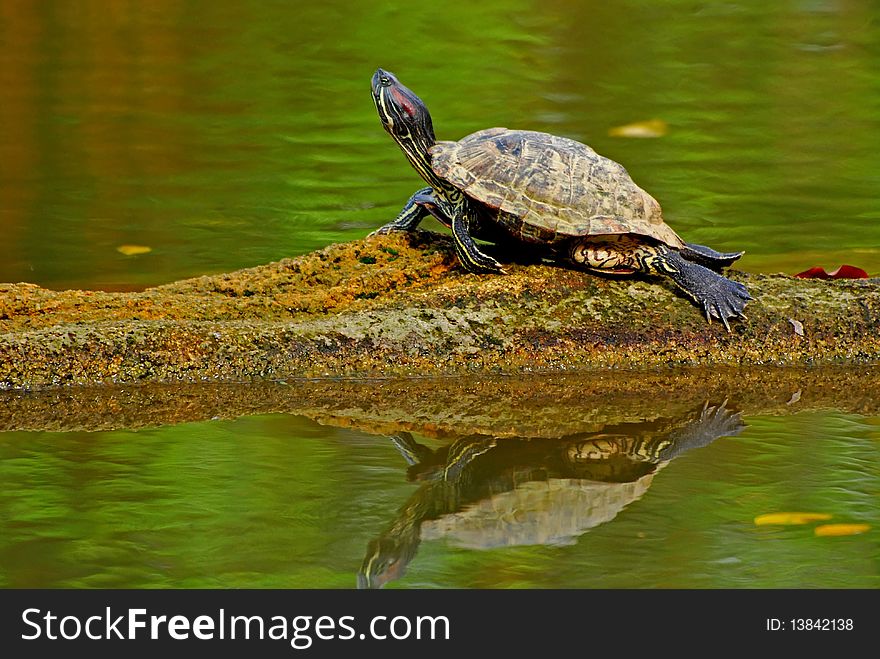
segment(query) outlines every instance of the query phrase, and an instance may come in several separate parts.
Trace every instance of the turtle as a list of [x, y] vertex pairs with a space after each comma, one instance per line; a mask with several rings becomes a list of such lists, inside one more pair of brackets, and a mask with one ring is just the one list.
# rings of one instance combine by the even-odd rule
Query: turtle
[[378, 68], [371, 80], [372, 95], [381, 123], [428, 185], [411, 196], [397, 217], [370, 234], [415, 230], [423, 219], [432, 216], [451, 230], [456, 253], [462, 267], [472, 273], [506, 273], [500, 262], [479, 248], [475, 239], [494, 243], [501, 249], [544, 255], [576, 267], [616, 275], [642, 274], [666, 276], [704, 311], [707, 320], [718, 319], [730, 332], [729, 318], [744, 318], [743, 309], [751, 298], [745, 285], [722, 276], [719, 271], [735, 262], [744, 252], [719, 252], [705, 246], [685, 242], [663, 220], [659, 202], [634, 183], [624, 167], [578, 141], [541, 132], [494, 127], [476, 132], [456, 141], [436, 141], [431, 115], [423, 101], [390, 72]]
[[369, 543], [357, 577], [358, 588], [378, 588], [402, 576], [408, 564], [412, 561], [422, 540], [443, 538], [460, 547], [479, 550], [507, 546], [573, 544], [582, 533], [611, 520], [625, 507], [645, 494], [655, 474], [673, 459], [690, 450], [705, 447], [720, 437], [738, 435], [745, 427], [739, 412], [727, 407], [727, 401], [717, 404], [706, 403], [674, 417], [609, 424], [599, 429], [556, 437], [499, 437], [482, 434], [463, 435], [435, 450], [417, 442], [407, 431], [389, 437], [408, 464], [407, 478], [421, 483], [385, 530]]

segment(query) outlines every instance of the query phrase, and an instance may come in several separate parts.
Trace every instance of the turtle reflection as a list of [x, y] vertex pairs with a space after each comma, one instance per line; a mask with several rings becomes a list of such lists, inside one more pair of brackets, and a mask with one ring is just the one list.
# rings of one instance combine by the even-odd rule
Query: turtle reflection
[[481, 435], [463, 437], [435, 451], [415, 441], [409, 433], [401, 433], [391, 438], [409, 465], [407, 479], [424, 482], [379, 537], [370, 542], [357, 580], [360, 588], [377, 588], [402, 576], [422, 540], [443, 537], [457, 546], [479, 549], [519, 545], [575, 543], [577, 537], [591, 528], [613, 519], [628, 504], [640, 498], [651, 484], [654, 474], [672, 459], [693, 448], [704, 447], [719, 437], [737, 435], [744, 427], [740, 413], [727, 409], [725, 402], [718, 405], [707, 404], [683, 416], [644, 423], [610, 425], [597, 432], [580, 433], [558, 438], [498, 438]]

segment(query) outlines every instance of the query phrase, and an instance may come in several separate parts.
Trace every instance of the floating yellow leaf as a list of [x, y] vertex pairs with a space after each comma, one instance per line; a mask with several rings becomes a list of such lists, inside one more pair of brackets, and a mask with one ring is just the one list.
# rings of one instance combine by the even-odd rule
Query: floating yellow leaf
[[854, 535], [866, 532], [870, 529], [870, 525], [866, 524], [844, 524], [826, 524], [815, 527], [814, 532], [816, 536], [839, 536]]
[[792, 525], [805, 524], [814, 521], [821, 521], [831, 519], [832, 515], [824, 513], [786, 512], [765, 514], [755, 517], [754, 522], [757, 525]]
[[660, 119], [652, 119], [644, 121], [636, 122], [612, 128], [609, 131], [609, 135], [613, 137], [648, 138], [652, 138], [661, 137], [667, 134], [669, 130], [668, 124], [664, 121]]
[[148, 253], [152, 251], [151, 247], [141, 245], [137, 245], [125, 244], [117, 247], [117, 251], [127, 256], [131, 256]]

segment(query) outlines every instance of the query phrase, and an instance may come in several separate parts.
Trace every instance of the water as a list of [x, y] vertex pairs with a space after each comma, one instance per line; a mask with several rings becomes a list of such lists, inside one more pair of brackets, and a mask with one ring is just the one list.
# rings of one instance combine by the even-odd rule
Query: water
[[[638, 183], [662, 202], [669, 223], [687, 239], [723, 250], [747, 250], [740, 267], [753, 272], [789, 272], [848, 263], [880, 273], [880, 8], [868, 1], [806, 0], [782, 3], [500, 1], [428, 4], [336, 1], [310, 6], [280, 2], [4, 3], [0, 9], [0, 281], [28, 281], [45, 286], [131, 290], [204, 273], [229, 271], [307, 252], [335, 241], [358, 238], [394, 216], [420, 181], [379, 125], [366, 89], [375, 66], [387, 67], [426, 100], [440, 138], [453, 139], [492, 125], [545, 130], [577, 139], [625, 165]], [[124, 430], [121, 416], [101, 431], [11, 430], [0, 435], [0, 586], [252, 586], [353, 587], [369, 549], [427, 484], [407, 481], [405, 461], [387, 434], [372, 428], [321, 425], [297, 412], [252, 415]], [[878, 587], [878, 413], [848, 407], [839, 400], [832, 405], [781, 416], [745, 408], [740, 433], [685, 452], [644, 480], [629, 483], [640, 492], [595, 526], [585, 521], [548, 544], [464, 545], [456, 534], [471, 521], [453, 512], [428, 521], [404, 572], [386, 587]], [[834, 521], [868, 523], [873, 529], [853, 537], [816, 538], [813, 526], [756, 527], [755, 515], [792, 509], [830, 513]], [[385, 402], [386, 422], [412, 426], [414, 440], [440, 451], [457, 437], [440, 437]], [[656, 139], [611, 138], [611, 127], [656, 118], [668, 122], [669, 134]], [[539, 478], [514, 470], [533, 487], [582, 492], [552, 469]], [[502, 518], [531, 523], [499, 493]], [[151, 252], [127, 257], [116, 250], [126, 243], [151, 247]], [[646, 408], [624, 420], [636, 425], [656, 415]], [[601, 432], [600, 423], [569, 432]], [[493, 407], [496, 422], [510, 412]]]
[[[426, 100], [441, 139], [455, 139], [490, 125], [546, 130], [587, 142], [599, 152], [624, 164], [638, 183], [662, 202], [668, 221], [688, 239], [724, 250], [748, 250], [740, 265], [746, 270], [796, 272], [818, 264], [830, 269], [844, 262], [880, 272], [880, 215], [876, 195], [880, 176], [880, 12], [875, 3], [812, 0], [786, 3], [631, 2], [450, 2], [413, 9], [408, 3], [329, 1], [312, 8], [283, 2], [114, 4], [113, 11], [80, 2], [7, 3], [0, 15], [0, 82], [4, 91], [0, 112], [0, 281], [28, 281], [52, 287], [130, 288], [263, 263], [357, 237], [393, 217], [420, 181], [380, 126], [367, 89], [376, 65], [390, 69]], [[611, 127], [653, 118], [667, 121], [671, 132], [660, 140], [609, 138]], [[150, 246], [150, 254], [129, 258], [115, 251], [123, 243]]]
[[[422, 431], [393, 431], [395, 413], [366, 399], [330, 409], [320, 406], [309, 415], [265, 414], [131, 430], [48, 432], [9, 431], [0, 435], [1, 586], [8, 587], [352, 587], [356, 586], [497, 588], [692, 587], [880, 587], [876, 532], [846, 537], [816, 537], [814, 523], [797, 526], [756, 526], [755, 516], [782, 511], [825, 513], [836, 523], [880, 524], [876, 498], [880, 483], [880, 420], [856, 414], [809, 409], [781, 417], [778, 408], [762, 410], [741, 394], [744, 410], [736, 402], [675, 400], [653, 415], [651, 405], [615, 398], [598, 410], [593, 402], [554, 409], [555, 422], [533, 421], [544, 407], [523, 400], [523, 409], [503, 415], [501, 397], [489, 400], [492, 416], [481, 420], [477, 396], [470, 416], [457, 408], [399, 421]], [[469, 432], [485, 422], [498, 425], [495, 434]], [[120, 398], [118, 417], [131, 406]]]

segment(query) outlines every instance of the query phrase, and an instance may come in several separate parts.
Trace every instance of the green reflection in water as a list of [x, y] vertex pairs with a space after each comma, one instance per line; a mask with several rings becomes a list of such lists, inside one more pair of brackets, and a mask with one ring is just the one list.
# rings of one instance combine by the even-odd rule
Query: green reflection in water
[[[4, 587], [84, 586], [89, 587], [352, 587], [370, 541], [378, 536], [420, 486], [405, 482], [405, 463], [387, 437], [322, 426], [296, 416], [269, 415], [128, 432], [72, 433], [5, 433], [0, 439], [0, 578]], [[880, 552], [876, 532], [880, 522], [875, 502], [880, 487], [877, 419], [827, 412], [812, 412], [786, 417], [746, 417], [743, 433], [682, 453], [652, 478], [651, 485], [605, 522], [582, 530], [565, 544], [472, 548], [459, 547], [447, 535], [424, 538], [404, 575], [389, 587], [880, 587]], [[833, 521], [871, 523], [872, 531], [854, 537], [816, 538], [811, 526], [755, 527], [752, 520], [758, 514], [789, 510], [832, 513]], [[432, 450], [444, 444], [422, 439]]]
[[341, 561], [350, 546], [351, 517], [359, 513], [346, 486], [347, 464], [344, 431], [325, 430], [297, 417], [250, 417], [233, 422], [191, 424], [137, 432], [90, 433], [13, 433], [2, 437], [3, 525], [0, 556], [4, 586], [181, 587], [301, 586], [324, 587], [352, 585], [352, 568]]
[[[626, 165], [637, 182], [661, 201], [669, 222], [689, 240], [749, 252], [741, 267], [759, 272], [852, 262], [876, 273], [880, 268], [880, 227], [876, 194], [880, 173], [880, 79], [878, 6], [873, 2], [727, 3], [638, 1], [430, 3], [413, 12], [411, 4], [370, 0], [314, 4], [269, 2], [120, 5], [114, 11], [82, 10], [81, 3], [19, 3], [6, 9], [0, 35], [8, 45], [0, 55], [0, 75], [5, 89], [0, 122], [9, 127], [0, 141], [0, 279], [54, 285], [130, 287], [262, 263], [363, 235], [394, 215], [420, 181], [378, 125], [366, 88], [377, 64], [394, 71], [429, 103], [440, 138], [453, 139], [491, 125], [546, 130], [578, 139]], [[669, 122], [670, 135], [652, 141], [608, 137], [612, 126], [655, 117]], [[152, 246], [151, 254], [129, 259], [114, 250], [125, 242]]]

